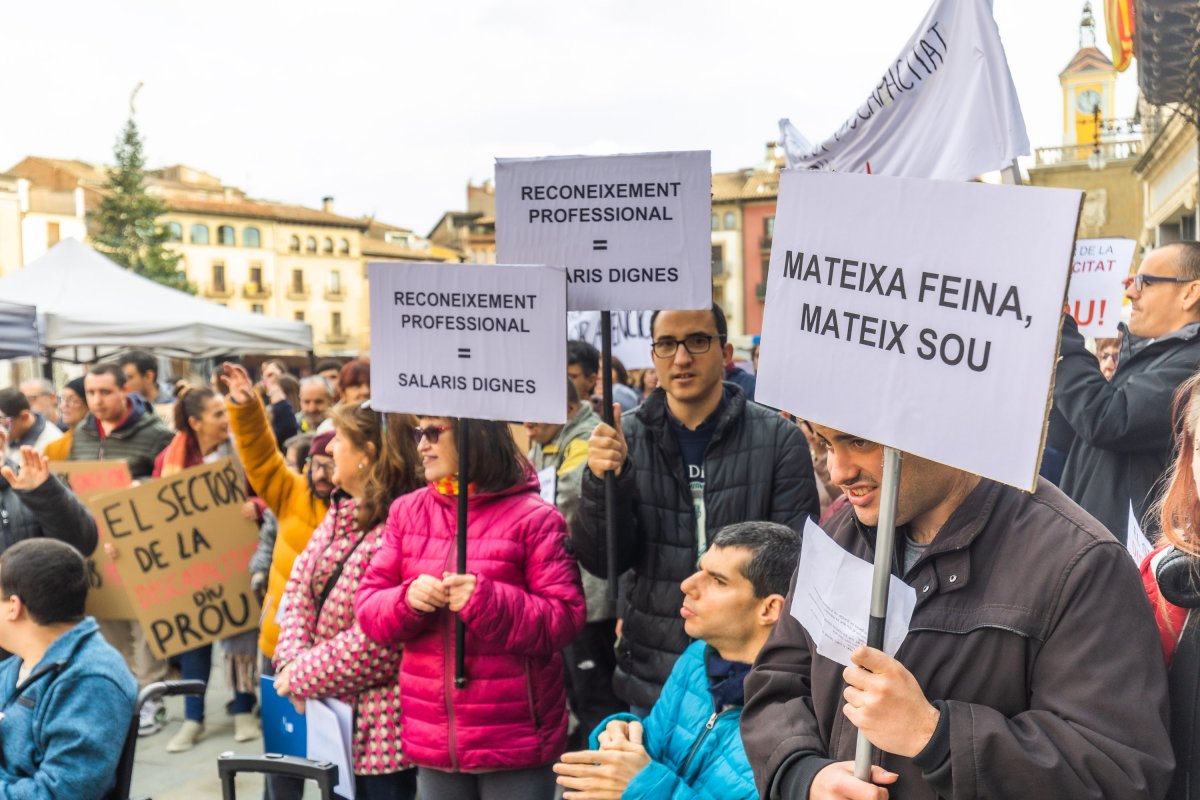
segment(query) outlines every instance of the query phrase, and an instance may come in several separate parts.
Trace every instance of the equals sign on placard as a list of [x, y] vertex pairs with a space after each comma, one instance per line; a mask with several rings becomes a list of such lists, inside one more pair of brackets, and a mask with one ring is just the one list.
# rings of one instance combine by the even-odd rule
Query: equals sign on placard
[[593, 251], [606, 251], [608, 248], [608, 239], [597, 239], [593, 241]]
[[467, 359], [471, 358], [471, 352], [470, 348], [458, 348], [458, 357], [461, 359]]

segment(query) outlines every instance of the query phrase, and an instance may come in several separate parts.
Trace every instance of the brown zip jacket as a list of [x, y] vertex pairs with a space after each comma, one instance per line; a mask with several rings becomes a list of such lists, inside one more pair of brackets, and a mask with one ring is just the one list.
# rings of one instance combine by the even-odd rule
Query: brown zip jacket
[[[1166, 674], [1153, 616], [1132, 557], [1100, 524], [1043, 478], [1034, 495], [983, 479], [948, 519], [923, 556], [903, 578], [916, 589], [918, 601], [908, 636], [895, 656], [913, 673], [927, 697], [943, 714], [930, 745], [913, 759], [882, 753], [875, 761], [901, 777], [888, 788], [891, 800], [999, 798], [1132, 798], [1162, 800], [1174, 765], [1168, 727]], [[747, 678], [741, 733], [762, 797], [807, 800], [811, 777], [828, 762], [854, 760], [856, 731], [843, 714], [843, 666], [816, 654], [812, 640], [791, 614], [782, 616]], [[826, 522], [826, 530], [843, 548], [869, 561], [873, 558], [874, 530], [861, 525], [849, 509]], [[898, 574], [906, 530], [900, 528], [892, 572]]]

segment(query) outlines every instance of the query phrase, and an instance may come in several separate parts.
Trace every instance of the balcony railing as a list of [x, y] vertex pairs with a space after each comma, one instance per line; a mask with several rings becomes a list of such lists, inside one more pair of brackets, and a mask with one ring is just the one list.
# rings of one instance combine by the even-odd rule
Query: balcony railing
[[212, 298], [232, 298], [235, 292], [229, 283], [224, 282], [218, 283], [210, 282], [204, 285], [204, 296]]
[[773, 236], [764, 236], [760, 241], [760, 248], [762, 252], [769, 252], [771, 249], [773, 240]]
[[324, 298], [329, 301], [340, 301], [345, 299], [346, 295], [344, 289], [338, 288], [339, 289], [326, 288], [324, 292]]
[[272, 293], [271, 287], [259, 283], [249, 282], [243, 285], [243, 296], [247, 299], [256, 300], [269, 298]]
[[[1096, 148], [1096, 144], [1076, 144], [1054, 147], [1035, 148], [1036, 167], [1088, 163]], [[1119, 141], [1101, 142], [1099, 145], [1101, 157], [1107, 162], [1139, 157], [1143, 151], [1143, 142], [1140, 138]]]
[[325, 336], [324, 341], [331, 344], [343, 344], [349, 341], [349, 335], [342, 331], [330, 331]]
[[298, 286], [295, 284], [289, 284], [286, 294], [287, 300], [308, 300], [310, 292], [308, 283]]

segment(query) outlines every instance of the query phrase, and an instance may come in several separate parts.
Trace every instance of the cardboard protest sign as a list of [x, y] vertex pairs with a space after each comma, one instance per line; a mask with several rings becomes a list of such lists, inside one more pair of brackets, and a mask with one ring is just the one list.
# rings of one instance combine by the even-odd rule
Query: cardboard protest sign
[[703, 309], [711, 305], [711, 158], [707, 150], [627, 155], [554, 157], [526, 159], [499, 158], [496, 162], [496, 213], [497, 259], [504, 263], [561, 265], [568, 268], [568, 308], [572, 310], [636, 310], [648, 308]]
[[566, 406], [565, 366], [566, 362], [566, 275], [562, 267], [410, 263], [370, 263], [369, 268], [370, 316], [372, 347], [372, 406], [375, 410], [495, 420], [565, 422]]
[[1077, 241], [1067, 296], [1067, 308], [1074, 318], [1082, 335], [1089, 338], [1107, 338], [1117, 336], [1124, 293], [1124, 280], [1129, 273], [1137, 241], [1130, 239], [1107, 238], [1103, 239], [1082, 239]]
[[[653, 367], [651, 354], [652, 338], [650, 326], [653, 310], [640, 311], [620, 311], [611, 313], [612, 353], [628, 369], [644, 369]], [[601, 313], [597, 311], [570, 311], [567, 316], [567, 339], [588, 342], [598, 350], [602, 349]]]
[[226, 458], [131, 488], [107, 494], [97, 499], [98, 513], [120, 551], [116, 563], [154, 657], [163, 658], [254, 628], [258, 624], [259, 605], [250, 588], [248, 563], [259, 542], [255, 524], [243, 516], [240, 509], [247, 499], [244, 477], [231, 459]]
[[[1027, 490], [1036, 484], [1081, 191], [788, 170], [782, 174], [769, 272], [756, 399], [827, 426]], [[813, 375], [837, 377], [814, 382]]]
[[129, 487], [133, 481], [126, 461], [51, 461], [50, 466], [51, 473], [64, 482], [91, 511], [97, 519], [98, 545], [96, 551], [86, 559], [89, 572], [90, 585], [86, 608], [87, 613], [99, 619], [134, 619], [136, 615], [115, 563], [105, 553], [103, 543], [111, 539], [92, 502], [96, 498], [108, 492]]

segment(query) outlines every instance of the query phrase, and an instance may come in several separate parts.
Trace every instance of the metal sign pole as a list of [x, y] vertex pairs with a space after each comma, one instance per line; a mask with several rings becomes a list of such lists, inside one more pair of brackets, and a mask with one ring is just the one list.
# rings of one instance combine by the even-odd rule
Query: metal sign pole
[[[894, 552], [896, 508], [901, 469], [901, 451], [891, 447], [884, 447], [882, 480], [879, 515], [874, 552], [874, 566], [867, 645], [878, 650], [883, 648], [892, 560]], [[869, 782], [875, 748], [860, 730], [857, 740], [854, 775], [861, 780]]]
[[[467, 568], [467, 539], [469, 468], [469, 449], [468, 445], [469, 421], [465, 418], [458, 418], [455, 434], [458, 452], [457, 538], [457, 555], [456, 570], [458, 574], [465, 575]], [[466, 685], [465, 664], [465, 627], [461, 617], [456, 615], [455, 630], [455, 687], [461, 689]]]
[[[617, 616], [617, 605], [618, 585], [615, 523], [616, 519], [616, 475], [614, 471], [607, 471], [604, 476], [605, 502], [606, 566], [608, 590], [608, 612], [613, 619]], [[612, 332], [611, 311], [601, 311], [601, 331], [602, 335], [601, 370], [603, 406], [602, 415], [604, 422], [610, 426], [614, 425], [612, 370]]]

